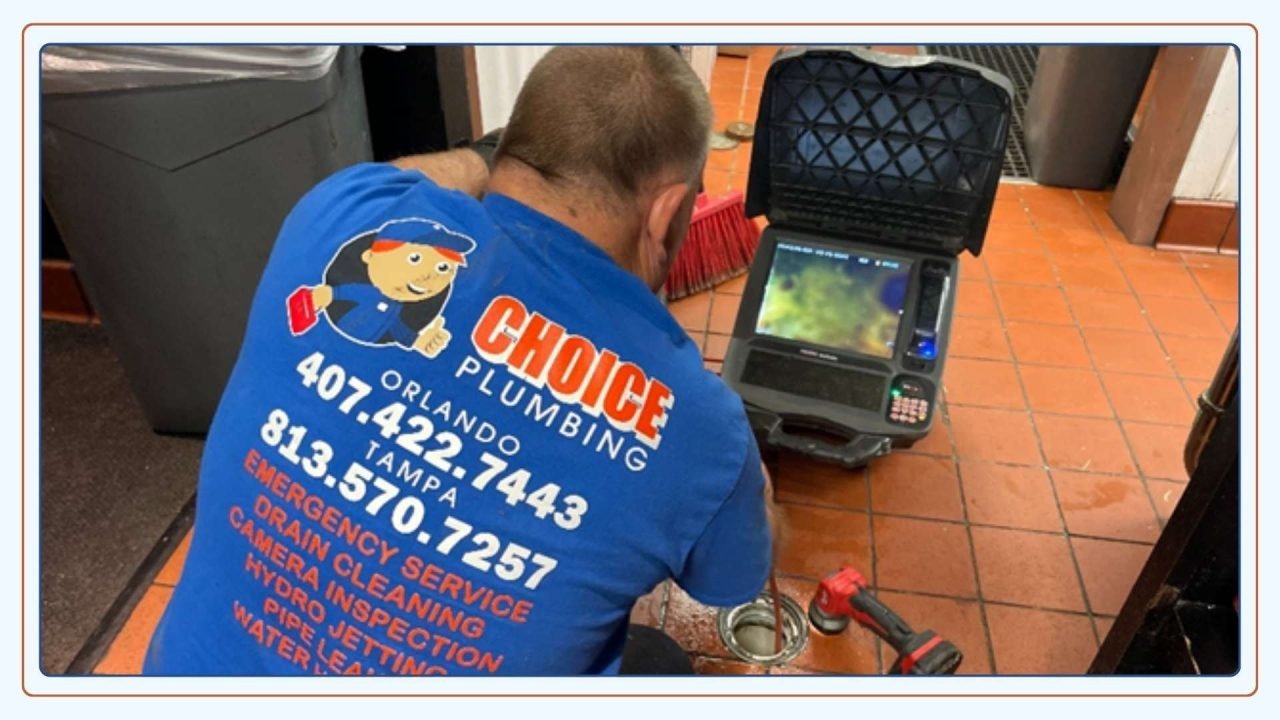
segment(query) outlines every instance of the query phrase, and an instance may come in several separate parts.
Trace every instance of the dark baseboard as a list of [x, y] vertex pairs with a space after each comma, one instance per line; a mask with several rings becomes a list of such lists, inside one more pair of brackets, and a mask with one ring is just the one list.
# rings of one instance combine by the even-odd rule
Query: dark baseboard
[[78, 280], [72, 263], [68, 260], [50, 259], [42, 259], [41, 264], [41, 318], [83, 323], [92, 322], [96, 316]]
[[1175, 251], [1213, 253], [1238, 251], [1239, 244], [1238, 205], [1234, 202], [1173, 198], [1167, 207], [1154, 243], [1158, 249]]

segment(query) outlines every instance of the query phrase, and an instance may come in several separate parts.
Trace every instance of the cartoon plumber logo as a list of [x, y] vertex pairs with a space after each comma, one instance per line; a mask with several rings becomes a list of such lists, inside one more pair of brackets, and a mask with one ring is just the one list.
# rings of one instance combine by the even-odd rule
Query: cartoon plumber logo
[[322, 313], [334, 329], [354, 343], [377, 347], [394, 345], [434, 358], [447, 346], [452, 335], [445, 329], [443, 312], [459, 269], [467, 266], [466, 256], [475, 249], [475, 241], [432, 220], [412, 218], [390, 221], [377, 230], [357, 236], [341, 247], [324, 272], [322, 285], [300, 287], [287, 299], [290, 328], [295, 336], [311, 330]]

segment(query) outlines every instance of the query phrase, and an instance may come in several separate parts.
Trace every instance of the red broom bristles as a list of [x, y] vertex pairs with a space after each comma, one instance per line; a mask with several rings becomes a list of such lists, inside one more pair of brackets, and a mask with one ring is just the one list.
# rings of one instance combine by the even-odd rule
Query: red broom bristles
[[749, 267], [758, 244], [760, 230], [754, 221], [746, 217], [743, 196], [739, 191], [715, 198], [702, 194], [698, 196], [686, 241], [674, 261], [666, 282], [666, 297], [673, 300], [704, 290], [740, 274]]

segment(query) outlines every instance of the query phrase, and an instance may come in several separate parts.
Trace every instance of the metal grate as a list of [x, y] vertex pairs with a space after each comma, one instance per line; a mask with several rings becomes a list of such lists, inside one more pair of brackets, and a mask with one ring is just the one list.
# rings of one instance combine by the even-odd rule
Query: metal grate
[[975, 63], [996, 71], [1009, 78], [1015, 89], [1012, 120], [1002, 172], [1005, 177], [1030, 178], [1030, 170], [1025, 148], [1025, 137], [1022, 119], [1026, 110], [1029, 91], [1038, 64], [1038, 46], [1030, 45], [933, 45], [925, 47], [928, 55], [940, 55]]

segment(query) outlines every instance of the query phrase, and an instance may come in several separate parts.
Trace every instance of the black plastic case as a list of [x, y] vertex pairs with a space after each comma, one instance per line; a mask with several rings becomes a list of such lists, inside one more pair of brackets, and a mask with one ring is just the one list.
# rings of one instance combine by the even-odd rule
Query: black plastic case
[[[757, 121], [746, 202], [748, 216], [766, 215], [769, 221], [757, 250], [722, 371], [723, 378], [743, 397], [754, 426], [769, 446], [782, 447], [850, 467], [857, 467], [895, 447], [907, 447], [930, 431], [941, 383], [955, 294], [957, 256], [961, 251], [980, 254], [999, 180], [1011, 112], [1013, 88], [1005, 77], [976, 65], [939, 57], [888, 55], [859, 48], [811, 47], [779, 52], [766, 75]], [[754, 331], [764, 289], [780, 239], [874, 257], [888, 256], [913, 262], [893, 357], [885, 359], [759, 335]], [[930, 361], [909, 357], [926, 265], [946, 290], [936, 326], [940, 329]], [[920, 419], [910, 424], [891, 419], [900, 412]], [[900, 396], [922, 398], [913, 403]]]

